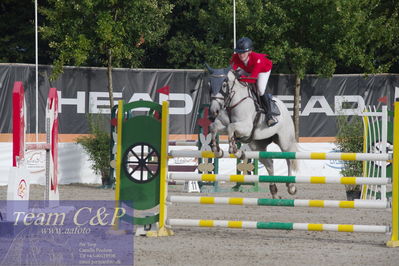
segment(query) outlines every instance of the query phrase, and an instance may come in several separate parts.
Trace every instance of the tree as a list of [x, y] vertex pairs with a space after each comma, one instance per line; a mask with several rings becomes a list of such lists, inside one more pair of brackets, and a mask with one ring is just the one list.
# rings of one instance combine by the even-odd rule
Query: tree
[[35, 37], [34, 33], [35, 17], [33, 2], [29, 0], [21, 1], [3, 0], [0, 4], [0, 33], [1, 31], [0, 40], [0, 62], [31, 63], [35, 63]]
[[79, 1], [63, 0], [48, 0], [48, 5], [39, 9], [46, 19], [40, 29], [43, 37], [48, 40], [54, 60], [54, 67], [52, 78], [56, 78], [61, 72], [64, 64], [81, 65], [86, 64], [90, 66], [107, 66], [108, 89], [111, 109], [113, 105], [112, 68], [120, 66], [136, 67], [140, 65], [140, 59], [143, 54], [142, 43], [158, 42], [167, 32], [168, 26], [164, 21], [165, 16], [171, 12], [173, 6], [166, 0], [114, 0], [110, 1], [92, 0]]
[[145, 44], [146, 51], [145, 64], [149, 67], [172, 68], [203, 68], [205, 60], [209, 62], [216, 67], [226, 66], [232, 50], [232, 39], [233, 33], [231, 0], [225, 0], [211, 1], [205, 0], [175, 0], [172, 13], [167, 18], [167, 22], [170, 26], [169, 32], [163, 41], [160, 46], [148, 46]]
[[268, 9], [270, 13], [274, 9], [278, 11], [279, 16], [273, 15], [276, 20], [268, 22], [280, 28], [273, 32], [277, 33], [268, 44], [271, 52], [278, 64], [277, 71], [282, 72], [291, 73], [295, 75], [294, 99], [294, 118], [296, 137], [299, 138], [299, 105], [301, 81], [306, 74], [317, 74], [323, 77], [330, 77], [335, 71], [337, 64], [338, 57], [337, 42], [345, 36], [345, 29], [342, 23], [342, 16], [337, 10], [337, 1], [331, 0], [327, 1], [323, 0], [308, 1], [304, 0], [294, 1], [269, 1], [269, 4], [274, 7]]
[[346, 25], [346, 35], [339, 42], [339, 57], [343, 60], [342, 68], [347, 69], [352, 72], [369, 73], [379, 73], [394, 72], [399, 70], [398, 64], [399, 54], [399, 1], [360, 0], [358, 1], [341, 1], [338, 6], [339, 11], [343, 17], [343, 24]]

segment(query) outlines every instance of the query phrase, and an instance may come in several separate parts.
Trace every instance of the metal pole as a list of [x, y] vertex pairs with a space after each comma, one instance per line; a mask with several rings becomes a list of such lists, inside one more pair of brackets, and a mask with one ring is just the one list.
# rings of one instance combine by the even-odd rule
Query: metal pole
[[36, 119], [35, 125], [36, 127], [35, 132], [36, 144], [38, 141], [38, 90], [39, 92], [38, 87], [38, 29], [37, 8], [37, 0], [35, 0], [35, 82], [36, 96], [35, 100], [36, 106]]
[[[388, 133], [387, 134], [388, 126], [388, 115], [387, 106], [385, 105], [386, 106], [382, 106], [382, 126], [381, 131], [382, 149], [382, 153], [387, 153], [387, 141], [388, 141], [387, 137]], [[381, 176], [382, 178], [386, 178], [387, 174], [386, 175], [387, 163], [386, 161], [382, 161], [381, 170]], [[381, 186], [381, 200], [386, 200], [386, 186]]]
[[236, 46], [236, 13], [235, 4], [235, 0], [233, 0], [233, 47], [235, 50]]

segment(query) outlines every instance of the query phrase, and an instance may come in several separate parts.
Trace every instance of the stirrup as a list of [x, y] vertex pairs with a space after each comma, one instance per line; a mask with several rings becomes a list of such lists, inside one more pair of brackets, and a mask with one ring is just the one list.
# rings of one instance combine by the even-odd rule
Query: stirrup
[[277, 121], [275, 119], [271, 118], [267, 120], [267, 123], [268, 127], [271, 127], [277, 124]]

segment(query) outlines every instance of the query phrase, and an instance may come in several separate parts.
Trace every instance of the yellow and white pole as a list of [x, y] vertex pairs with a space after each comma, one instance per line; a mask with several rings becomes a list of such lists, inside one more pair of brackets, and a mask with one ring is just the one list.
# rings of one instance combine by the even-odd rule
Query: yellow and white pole
[[[121, 171], [121, 160], [122, 154], [121, 156], [122, 142], [123, 112], [123, 108], [124, 100], [119, 100], [118, 103], [117, 125], [116, 130], [117, 128], [117, 141], [116, 162], [116, 169], [115, 167], [116, 173], [115, 196], [116, 208], [120, 207], [120, 185], [121, 179], [120, 175]], [[119, 226], [119, 223], [117, 219], [113, 229], [117, 230]]]
[[399, 153], [399, 98], [395, 98], [394, 109], [394, 121], [393, 144], [393, 155], [392, 178], [392, 225], [391, 240], [387, 242], [387, 247], [399, 247], [399, 218], [398, 220], [399, 212]]

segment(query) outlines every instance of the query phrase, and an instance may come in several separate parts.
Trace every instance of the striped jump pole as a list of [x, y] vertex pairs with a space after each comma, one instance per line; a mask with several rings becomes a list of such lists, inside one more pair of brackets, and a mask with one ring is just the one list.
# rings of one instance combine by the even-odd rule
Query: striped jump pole
[[386, 161], [393, 160], [393, 169], [392, 188], [393, 192], [392, 207], [392, 227], [383, 225], [328, 224], [306, 223], [292, 223], [222, 220], [184, 219], [172, 219], [167, 216], [167, 202], [189, 202], [205, 204], [257, 205], [262, 206], [325, 207], [348, 208], [385, 208], [389, 207], [386, 201], [375, 202], [367, 201], [297, 200], [284, 200], [218, 197], [200, 197], [168, 196], [167, 183], [168, 177], [177, 180], [193, 180], [214, 181], [221, 180], [235, 182], [273, 182], [296, 183], [309, 183], [324, 184], [328, 183], [343, 184], [388, 184], [389, 180], [385, 178], [378, 179], [363, 177], [343, 177], [309, 176], [305, 177], [295, 176], [267, 176], [245, 175], [228, 175], [181, 173], [168, 174], [167, 159], [175, 157], [210, 158], [238, 158], [233, 154], [225, 153], [218, 157], [215, 153], [207, 151], [188, 151], [178, 150], [168, 152], [168, 131], [167, 110], [163, 110], [162, 140], [162, 148], [160, 154], [160, 190], [158, 230], [148, 232], [147, 236], [162, 236], [173, 235], [170, 226], [242, 228], [282, 230], [323, 231], [348, 232], [383, 233], [391, 232], [391, 238], [386, 245], [390, 247], [399, 247], [399, 205], [399, 170], [398, 166], [399, 158], [399, 98], [397, 98], [395, 104], [394, 133], [394, 149], [393, 154], [349, 153], [288, 152], [245, 152], [242, 157], [254, 159], [302, 159], [333, 160]]
[[270, 222], [239, 221], [217, 220], [210, 220], [188, 219], [167, 219], [166, 223], [171, 226], [207, 227], [237, 228], [263, 229], [276, 230], [290, 230], [313, 231], [323, 231], [346, 232], [380, 233], [385, 233], [389, 232], [389, 226], [369, 225], [363, 225], [341, 224], [322, 224], [300, 223], [292, 223]]
[[235, 182], [248, 182], [271, 183], [290, 183], [333, 184], [338, 184], [351, 185], [362, 184], [385, 185], [390, 183], [390, 178], [379, 178], [357, 177], [343, 177], [321, 176], [278, 176], [256, 175], [237, 175], [209, 174], [187, 173], [170, 173], [168, 178], [175, 180], [207, 181], [210, 182], [216, 181]]
[[[172, 140], [168, 142], [169, 147], [170, 146], [196, 146], [198, 145], [198, 141], [194, 140]], [[228, 144], [228, 141], [226, 140], [219, 140], [219, 144]]]
[[168, 201], [172, 203], [184, 203], [207, 204], [216, 204], [239, 205], [271, 206], [292, 207], [309, 207], [332, 208], [358, 208], [381, 209], [389, 208], [390, 206], [388, 201], [364, 200], [347, 201], [325, 200], [314, 200], [292, 199], [280, 199], [258, 198], [247, 198], [225, 197], [212, 197], [190, 196], [178, 196], [172, 195], [168, 197]]
[[169, 141], [168, 144], [170, 146], [197, 146], [198, 142], [198, 141], [193, 140], [187, 141], [181, 140], [178, 140], [174, 141]]
[[[392, 159], [392, 154], [359, 153], [335, 153], [313, 152], [286, 152], [246, 151], [241, 153], [243, 153], [243, 157], [249, 159], [299, 159], [322, 160], [333, 160], [356, 161], [388, 161]], [[179, 150], [169, 151], [169, 156], [172, 158], [178, 157], [201, 158], [240, 158], [235, 155], [224, 151], [220, 155], [210, 151], [193, 151]]]

